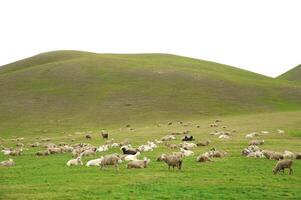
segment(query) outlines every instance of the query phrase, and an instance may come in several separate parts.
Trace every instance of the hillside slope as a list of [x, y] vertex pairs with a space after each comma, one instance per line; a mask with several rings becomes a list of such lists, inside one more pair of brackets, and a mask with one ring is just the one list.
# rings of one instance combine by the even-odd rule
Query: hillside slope
[[74, 51], [57, 51], [42, 54], [7, 65], [0, 68], [0, 131], [5, 131], [45, 125], [52, 123], [63, 123], [67, 127], [95, 125], [100, 126], [111, 124], [122, 124], [136, 122], [165, 120], [202, 117], [257, 112], [265, 112], [301, 109], [301, 87], [286, 82], [236, 68], [216, 63], [167, 54], [136, 54], [130, 55], [122, 54], [98, 54]]
[[278, 77], [276, 78], [286, 80], [293, 81], [297, 83], [301, 83], [301, 64], [292, 69], [286, 72]]

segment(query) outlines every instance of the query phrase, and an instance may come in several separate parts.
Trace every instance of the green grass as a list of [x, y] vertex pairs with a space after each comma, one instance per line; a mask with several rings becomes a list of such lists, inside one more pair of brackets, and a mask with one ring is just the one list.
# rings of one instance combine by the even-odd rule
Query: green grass
[[[99, 139], [98, 132], [102, 129], [108, 129], [115, 140], [121, 141], [128, 137], [135, 147], [149, 140], [158, 139], [173, 131], [182, 131], [187, 129], [199, 140], [211, 139], [212, 143], [209, 147], [196, 148], [194, 157], [185, 158], [182, 172], [168, 171], [166, 165], [155, 161], [157, 155], [171, 151], [162, 146], [152, 152], [142, 154], [152, 159], [149, 168], [138, 170], [128, 170], [123, 163], [119, 172], [111, 168], [104, 170], [96, 168], [76, 167], [68, 168], [65, 163], [71, 158], [70, 154], [54, 155], [38, 158], [33, 154], [41, 148], [26, 150], [23, 156], [15, 157], [16, 166], [11, 168], [0, 168], [0, 199], [277, 199], [300, 199], [301, 179], [301, 164], [299, 160], [294, 163], [295, 174], [291, 176], [281, 174], [274, 176], [271, 171], [276, 161], [246, 158], [240, 155], [241, 150], [247, 146], [248, 140], [243, 137], [249, 132], [265, 130], [272, 132], [259, 138], [267, 140], [264, 149], [279, 151], [287, 150], [301, 152], [301, 85], [279, 78], [275, 79], [229, 66], [211, 62], [166, 54], [98, 54], [74, 51], [56, 51], [42, 54], [0, 67], [0, 145], [9, 146], [16, 145], [11, 139], [15, 137], [25, 137], [25, 145], [35, 141], [37, 137], [50, 137], [55, 143], [64, 141], [70, 143], [71, 138], [75, 138], [76, 142], [86, 142], [83, 135], [90, 130], [94, 138], [91, 143], [98, 146], [104, 142]], [[229, 130], [238, 130], [231, 139], [223, 141], [209, 135], [213, 129], [207, 126], [216, 118], [220, 118]], [[197, 155], [213, 147], [228, 151], [231, 156], [208, 163], [196, 163], [195, 159]], [[167, 127], [167, 121], [177, 121], [192, 122], [193, 126], [183, 127], [177, 124]], [[130, 131], [124, 126], [129, 123], [134, 127], [135, 131]], [[287, 132], [282, 135], [276, 133], [277, 128]], [[0, 161], [9, 158], [0, 153]], [[117, 148], [105, 153], [120, 152]], [[156, 123], [161, 123], [163, 127], [157, 127]], [[81, 131], [80, 135], [74, 134]]]
[[[144, 143], [148, 140], [159, 138], [173, 131], [191, 130], [191, 134], [199, 140], [209, 139], [213, 142], [208, 147], [200, 147], [194, 150], [195, 156], [184, 159], [183, 171], [169, 171], [164, 163], [155, 161], [156, 157], [162, 153], [172, 151], [162, 146], [152, 152], [146, 152], [141, 155], [151, 158], [150, 166], [146, 169], [130, 170], [126, 169], [126, 164], [122, 164], [118, 172], [111, 168], [104, 170], [82, 166], [68, 168], [65, 163], [71, 158], [71, 154], [61, 154], [38, 158], [33, 155], [38, 149], [31, 148], [19, 157], [15, 157], [16, 166], [11, 168], [0, 168], [0, 199], [7, 199], [120, 199], [217, 199], [300, 199], [301, 179], [301, 162], [297, 159], [294, 164], [294, 174], [290, 176], [286, 174], [273, 175], [271, 171], [276, 162], [272, 160], [245, 158], [240, 155], [241, 150], [247, 146], [248, 140], [243, 138], [248, 132], [266, 130], [272, 132], [258, 138], [267, 141], [261, 148], [269, 150], [282, 151], [287, 150], [301, 152], [301, 138], [292, 136], [292, 132], [301, 132], [301, 111], [285, 112], [247, 115], [221, 117], [223, 124], [227, 125], [228, 130], [236, 129], [237, 131], [230, 140], [221, 140], [208, 134], [215, 129], [207, 127], [213, 119], [205, 119], [189, 121], [193, 124], [187, 127], [176, 124], [169, 126], [165, 123], [160, 127], [150, 124], [134, 124], [135, 131], [130, 131], [124, 127], [109, 129], [111, 135], [117, 142], [129, 137], [132, 144], [136, 146]], [[52, 138], [55, 143], [63, 141], [69, 143], [71, 138], [77, 138], [74, 143], [85, 142], [84, 133], [92, 130], [92, 144], [97, 145], [104, 144], [98, 135], [98, 127], [89, 127], [79, 135], [70, 130], [64, 134], [58, 132], [44, 135]], [[197, 155], [208, 150], [213, 147], [230, 152], [228, 158], [216, 159], [210, 163], [199, 163], [195, 161]], [[26, 144], [35, 141], [39, 133], [29, 133], [25, 140]], [[1, 141], [1, 145], [10, 146], [14, 144], [8, 135]], [[94, 157], [120, 151], [116, 148], [104, 153], [100, 153]], [[285, 130], [285, 134], [275, 133], [278, 128]], [[1, 154], [0, 161], [8, 158]], [[95, 157], [84, 158], [84, 162]], [[175, 143], [180, 142], [179, 137]], [[200, 128], [195, 127], [200, 124]]]
[[277, 77], [278, 79], [287, 80], [295, 83], [299, 83], [300, 85], [301, 81], [301, 65], [300, 65], [296, 66], [296, 67], [292, 69], [287, 72], [286, 72], [278, 77]]

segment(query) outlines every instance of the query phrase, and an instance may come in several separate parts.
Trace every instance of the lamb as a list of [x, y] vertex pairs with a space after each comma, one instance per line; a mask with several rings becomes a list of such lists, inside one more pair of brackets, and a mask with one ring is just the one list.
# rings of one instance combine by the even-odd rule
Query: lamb
[[87, 167], [94, 166], [100, 166], [100, 164], [102, 161], [104, 157], [103, 156], [97, 159], [91, 160], [89, 160], [86, 164]]
[[273, 173], [276, 174], [280, 171], [282, 171], [284, 174], [284, 169], [287, 168], [290, 170], [289, 174], [292, 174], [293, 172], [293, 170], [291, 166], [292, 166], [293, 162], [292, 160], [281, 160], [280, 162], [279, 160], [273, 170]]
[[191, 156], [195, 153], [194, 152], [190, 150], [186, 150], [182, 148], [180, 150], [183, 154], [185, 157]]
[[4, 161], [0, 162], [0, 166], [10, 167], [15, 165], [15, 161], [14, 163], [13, 159], [9, 158], [11, 159]]
[[134, 155], [126, 155], [124, 159], [126, 161], [132, 161], [137, 160], [138, 156], [140, 156], [140, 152], [138, 152]]
[[109, 136], [109, 133], [107, 131], [103, 130], [102, 129], [101, 134], [102, 138], [107, 140]]
[[67, 162], [67, 166], [72, 166], [83, 165], [83, 163], [81, 159], [81, 157], [77, 157], [76, 159], [72, 159]]
[[263, 140], [251, 140], [249, 143], [249, 145], [263, 145], [265, 141]]
[[105, 166], [109, 165], [111, 165], [115, 166], [116, 170], [119, 170], [119, 165], [120, 163], [121, 165], [122, 161], [118, 155], [114, 154], [110, 155], [108, 155], [104, 156], [104, 157], [101, 162], [100, 165], [102, 170]]
[[200, 142], [200, 141], [195, 145], [200, 146], [207, 146], [211, 143], [209, 142], [211, 141], [207, 140], [203, 142]]
[[145, 156], [143, 160], [135, 160], [128, 163], [127, 167], [128, 169], [135, 168], [146, 168], [150, 161], [150, 159], [147, 159]]
[[198, 156], [196, 160], [198, 161], [196, 162], [205, 162], [212, 161], [209, 156], [207, 156], [202, 154]]
[[170, 167], [173, 167], [174, 170], [174, 167], [177, 167], [180, 171], [182, 167], [182, 158], [179, 157], [174, 155], [164, 155], [162, 158], [163, 161], [168, 165], [168, 169], [170, 169]]

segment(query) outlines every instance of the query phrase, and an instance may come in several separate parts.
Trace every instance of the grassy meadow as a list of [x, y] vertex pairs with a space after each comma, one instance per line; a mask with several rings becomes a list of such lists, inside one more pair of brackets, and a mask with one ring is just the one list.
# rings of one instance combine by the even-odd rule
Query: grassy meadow
[[[233, 67], [211, 62], [167, 54], [99, 54], [75, 51], [57, 51], [42, 54], [0, 67], [0, 146], [15, 147], [16, 143], [13, 139], [17, 137], [24, 137], [25, 150], [23, 156], [13, 157], [16, 165], [10, 168], [0, 167], [0, 199], [180, 199], [301, 199], [301, 160], [294, 161], [294, 175], [283, 174], [273, 175], [272, 170], [277, 162], [273, 160], [248, 158], [241, 156], [241, 151], [248, 146], [249, 139], [244, 136], [251, 132], [269, 131], [269, 134], [262, 134], [255, 139], [264, 139], [265, 143], [261, 148], [267, 150], [301, 152], [301, 86], [295, 78], [293, 69], [288, 75], [272, 78]], [[68, 168], [65, 163], [72, 158], [71, 153], [49, 155], [44, 157], [36, 157], [35, 153], [43, 148], [29, 148], [28, 144], [50, 137], [54, 143], [64, 142], [71, 144], [87, 142], [97, 146], [104, 144], [98, 133], [103, 129], [107, 129], [116, 143], [128, 138], [133, 146], [139, 146], [150, 140], [158, 139], [173, 132], [189, 131], [198, 141], [210, 139], [211, 145], [194, 149], [194, 156], [183, 159], [183, 171], [169, 170], [165, 163], [155, 161], [160, 154], [175, 151], [169, 149], [163, 145], [151, 152], [142, 152], [141, 159], [145, 156], [151, 159], [150, 165], [144, 169], [127, 169], [125, 163], [121, 164], [119, 172], [112, 167], [102, 170], [96, 167], [77, 166]], [[228, 152], [229, 156], [206, 163], [197, 163], [196, 157], [214, 147]], [[222, 120], [221, 125], [225, 125], [227, 131], [237, 130], [229, 139], [222, 140], [208, 133], [222, 128], [212, 128], [208, 126], [216, 119]], [[83, 158], [84, 163], [102, 155], [121, 152], [117, 147], [96, 156]], [[92, 140], [85, 140], [86, 132], [92, 135]], [[0, 153], [0, 162], [9, 158]], [[277, 133], [277, 129], [285, 130], [284, 134]], [[188, 126], [177, 124], [179, 120]], [[180, 143], [180, 135], [174, 143]], [[125, 127], [130, 123], [133, 130]], [[172, 120], [173, 125], [167, 125]]]

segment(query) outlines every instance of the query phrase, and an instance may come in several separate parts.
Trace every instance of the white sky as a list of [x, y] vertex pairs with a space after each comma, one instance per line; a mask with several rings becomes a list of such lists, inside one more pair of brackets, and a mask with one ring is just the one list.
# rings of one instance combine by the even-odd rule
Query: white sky
[[276, 76], [301, 63], [301, 0], [229, 0], [225, 1], [211, 0], [206, 1], [196, 0], [108, 0], [104, 1], [98, 0], [18, 0], [0, 0], [0, 66], [5, 64], [46, 51], [67, 49], [88, 51], [102, 53], [170, 53], [203, 59], [231, 65], [271, 76]]

